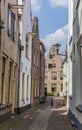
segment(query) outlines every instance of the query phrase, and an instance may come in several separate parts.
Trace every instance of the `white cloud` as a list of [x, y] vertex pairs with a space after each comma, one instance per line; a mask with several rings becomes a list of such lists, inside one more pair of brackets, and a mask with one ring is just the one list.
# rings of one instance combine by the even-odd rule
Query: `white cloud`
[[57, 7], [67, 7], [68, 5], [68, 0], [50, 0], [51, 7], [54, 7], [52, 8]]
[[46, 48], [46, 52], [48, 52], [51, 45], [51, 44], [60, 43], [62, 45], [61, 50], [61, 52], [65, 51], [68, 40], [68, 25], [66, 25], [63, 27], [58, 29], [53, 33], [46, 36], [46, 38], [40, 40], [44, 41], [43, 42]]
[[33, 12], [34, 11], [39, 11], [41, 7], [41, 3], [40, 0], [31, 0], [31, 4]]

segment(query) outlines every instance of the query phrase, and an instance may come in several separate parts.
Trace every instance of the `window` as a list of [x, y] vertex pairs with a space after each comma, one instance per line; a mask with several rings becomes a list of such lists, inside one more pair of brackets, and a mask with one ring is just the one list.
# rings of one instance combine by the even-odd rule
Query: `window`
[[23, 72], [22, 77], [22, 100], [24, 100], [24, 80], [25, 74]]
[[29, 38], [27, 34], [26, 35], [26, 58], [28, 58], [28, 50], [29, 52], [28, 44]]
[[36, 63], [38, 67], [38, 51], [36, 54]]
[[56, 92], [57, 90], [57, 84], [52, 84], [52, 89], [51, 87], [52, 91], [52, 92]]
[[61, 70], [60, 75], [60, 79], [63, 80], [63, 72]]
[[12, 32], [14, 32], [13, 36], [13, 40], [16, 41], [16, 16], [14, 14], [14, 31]]
[[47, 63], [45, 63], [45, 68], [47, 68]]
[[52, 68], [52, 64], [48, 64], [48, 67], [49, 69]]
[[45, 72], [45, 78], [47, 78], [47, 72]]
[[26, 58], [28, 58], [28, 44], [26, 44]]
[[57, 72], [52, 72], [52, 80], [57, 80]]
[[34, 64], [36, 64], [36, 49], [34, 49]]
[[12, 11], [10, 5], [8, 3], [8, 35], [11, 36], [13, 41], [17, 40], [16, 39], [16, 19], [15, 15]]
[[49, 57], [51, 59], [54, 57], [50, 54]]
[[53, 54], [53, 59], [55, 56], [55, 54]]
[[12, 62], [9, 62], [9, 67], [8, 80], [8, 97], [7, 101], [9, 104], [10, 100], [10, 91], [11, 87], [10, 89], [11, 85], [11, 80], [12, 68]]
[[28, 90], [29, 80], [29, 76], [27, 76], [27, 82], [26, 86], [27, 84], [26, 89], [26, 98], [28, 101]]
[[52, 67], [55, 68], [56, 66], [55, 62], [53, 65], [52, 63]]
[[47, 88], [47, 84], [45, 84], [45, 88]]
[[34, 79], [34, 97], [36, 97], [36, 91], [37, 93], [36, 84], [36, 79]]
[[17, 65], [15, 65], [14, 68], [14, 79], [16, 79], [16, 75]]
[[11, 35], [11, 19], [12, 13], [10, 5], [8, 3], [8, 35]]
[[63, 84], [61, 84], [61, 92], [63, 92]]
[[63, 64], [61, 64], [61, 68], [63, 68]]
[[37, 91], [36, 89], [37, 93], [37, 96], [39, 96], [39, 80], [37, 78], [36, 83], [37, 81]]
[[12, 11], [11, 22], [11, 35], [13, 41], [14, 39], [14, 20], [15, 16], [13, 12]]
[[5, 68], [6, 60], [3, 56], [2, 61], [2, 82], [1, 95], [1, 104], [3, 104], [3, 100], [4, 92], [4, 87], [5, 75]]
[[4, 1], [4, 6], [5, 4], [5, 0]]

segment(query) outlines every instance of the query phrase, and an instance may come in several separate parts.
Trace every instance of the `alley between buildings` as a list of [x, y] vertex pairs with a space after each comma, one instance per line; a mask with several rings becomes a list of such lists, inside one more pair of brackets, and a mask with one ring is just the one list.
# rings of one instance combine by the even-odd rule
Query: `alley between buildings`
[[3, 125], [0, 129], [1, 130], [74, 130], [74, 127], [72, 127], [68, 116], [67, 115], [66, 110], [66, 106], [63, 105], [63, 99], [60, 97], [53, 97], [53, 106], [51, 106], [51, 97], [47, 97], [46, 103], [42, 104], [39, 104], [35, 106], [30, 109], [29, 109], [22, 114], [20, 115], [12, 116], [12, 118]]

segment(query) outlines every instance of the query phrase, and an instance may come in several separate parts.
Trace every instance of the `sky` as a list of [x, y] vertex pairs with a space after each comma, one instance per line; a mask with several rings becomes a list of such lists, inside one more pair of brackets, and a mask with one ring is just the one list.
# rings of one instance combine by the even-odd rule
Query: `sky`
[[32, 19], [35, 15], [36, 16], [38, 17], [39, 33], [40, 38], [44, 44], [46, 49], [46, 53], [48, 53], [51, 45], [53, 44], [60, 43], [61, 45], [61, 53], [63, 53], [66, 49], [66, 45], [68, 41], [68, 0], [31, 0], [32, 14]]

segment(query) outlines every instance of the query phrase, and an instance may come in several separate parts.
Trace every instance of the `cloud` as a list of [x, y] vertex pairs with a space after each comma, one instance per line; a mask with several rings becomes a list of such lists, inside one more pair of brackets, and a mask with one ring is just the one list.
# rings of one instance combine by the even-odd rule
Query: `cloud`
[[62, 47], [61, 48], [61, 52], [65, 51], [66, 50], [66, 46], [68, 41], [68, 25], [66, 25], [63, 27], [58, 29], [53, 33], [48, 35], [44, 38], [41, 39], [43, 42], [46, 48], [46, 52], [48, 53], [51, 45], [56, 43], [60, 43]]
[[34, 11], [39, 11], [41, 7], [41, 3], [40, 0], [31, 0], [31, 4], [33, 12]]
[[68, 0], [50, 0], [50, 4], [52, 8], [57, 7], [67, 7], [68, 5]]

